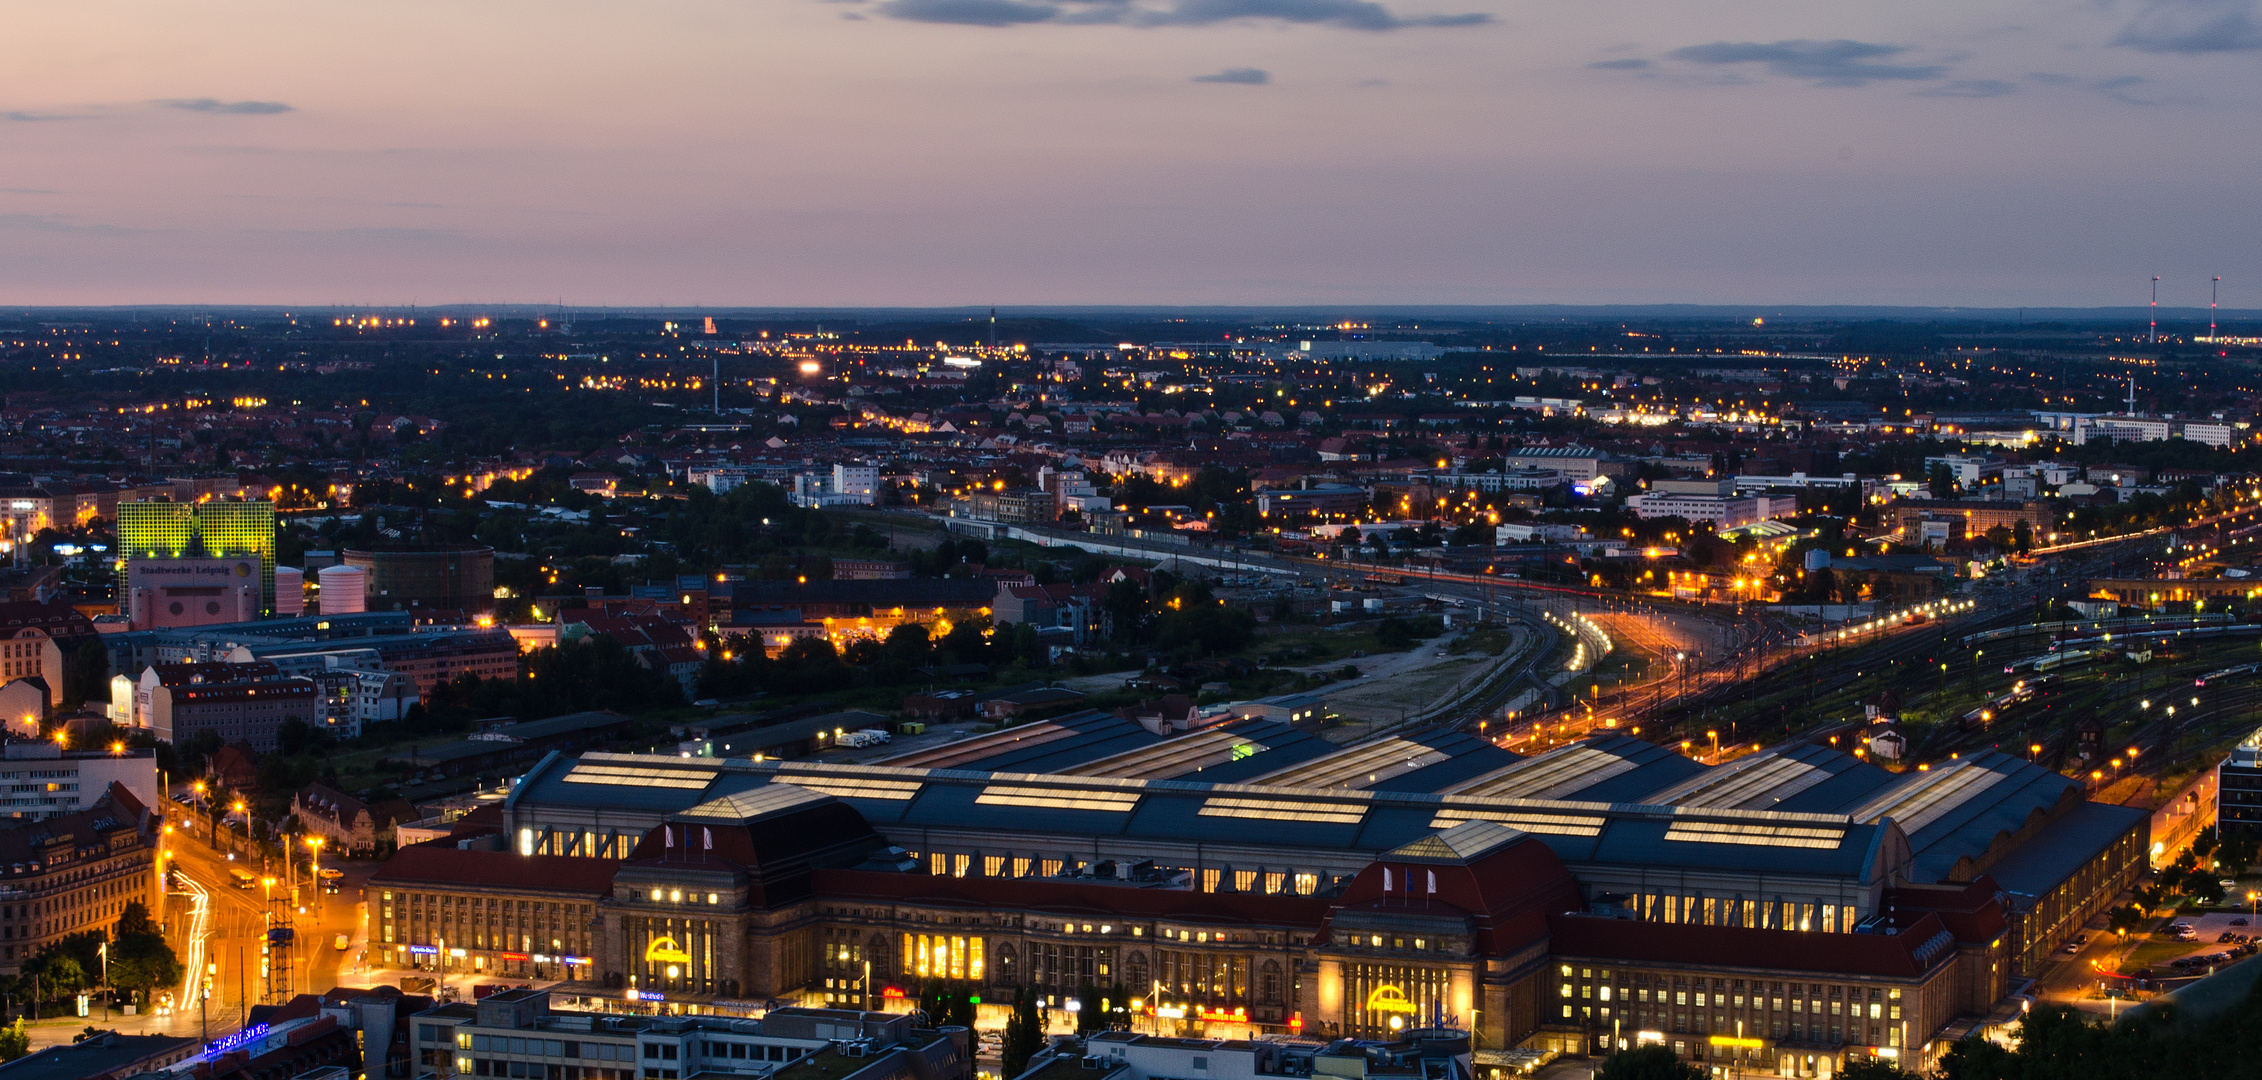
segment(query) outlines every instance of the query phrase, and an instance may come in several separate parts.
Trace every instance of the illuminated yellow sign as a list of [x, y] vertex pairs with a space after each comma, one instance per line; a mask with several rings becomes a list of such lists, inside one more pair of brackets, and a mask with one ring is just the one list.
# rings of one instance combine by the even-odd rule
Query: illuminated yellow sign
[[681, 949], [671, 937], [661, 936], [652, 940], [644, 953], [645, 959], [649, 962], [689, 964], [693, 958]]
[[1366, 1001], [1366, 1006], [1369, 1010], [1399, 1013], [1413, 1013], [1417, 1011], [1417, 1005], [1407, 998], [1401, 986], [1384, 984], [1376, 987], [1369, 995]]
[[1755, 1038], [1715, 1035], [1709, 1038], [1710, 1045], [1720, 1047], [1758, 1048], [1765, 1046], [1763, 1040]]

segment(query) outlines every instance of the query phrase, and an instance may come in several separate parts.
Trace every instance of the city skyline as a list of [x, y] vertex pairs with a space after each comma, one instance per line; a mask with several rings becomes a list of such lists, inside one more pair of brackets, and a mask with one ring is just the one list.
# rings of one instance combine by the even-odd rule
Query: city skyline
[[2140, 307], [2156, 273], [2163, 306], [2204, 307], [2217, 274], [2227, 309], [2262, 303], [2262, 273], [2244, 217], [2253, 152], [2236, 138], [2262, 36], [2252, 4], [2214, 0], [1824, 10], [1761, 2], [1690, 10], [1637, 1], [1552, 11], [1482, 0], [889, 1], [796, 2], [759, 6], [400, 9], [388, 21], [255, 3], [28, 14], [25, 35], [50, 44], [0, 78], [0, 127], [13, 151], [0, 176], [1, 291], [11, 305], [541, 303], [616, 306], [1245, 304], [1805, 304]]

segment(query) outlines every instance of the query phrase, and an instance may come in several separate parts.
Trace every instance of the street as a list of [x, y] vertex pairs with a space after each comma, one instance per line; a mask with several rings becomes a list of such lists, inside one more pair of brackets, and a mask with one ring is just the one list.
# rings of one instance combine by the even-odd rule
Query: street
[[[339, 893], [329, 895], [306, 883], [309, 867], [294, 858], [293, 868], [301, 884], [296, 894], [305, 914], [293, 907], [279, 864], [266, 871], [254, 863], [231, 859], [210, 847], [201, 817], [168, 803], [173, 828], [165, 838], [176, 873], [168, 885], [163, 911], [155, 912], [186, 973], [182, 983], [153, 994], [156, 1006], [148, 1014], [128, 1017], [114, 1011], [106, 1020], [99, 1001], [89, 1017], [44, 1017], [30, 1026], [32, 1049], [67, 1043], [88, 1025], [127, 1033], [214, 1037], [238, 1030], [252, 1005], [286, 1001], [295, 994], [326, 991], [341, 983], [340, 972], [358, 975], [351, 961], [363, 952], [361, 885], [376, 868], [376, 863], [344, 863]], [[271, 971], [263, 971], [261, 948], [271, 921], [278, 926], [288, 920], [296, 932], [292, 946], [274, 951]], [[276, 883], [247, 889], [236, 887], [236, 869]], [[200, 1011], [195, 991], [199, 982], [208, 979], [210, 996]], [[341, 951], [334, 946], [337, 933], [348, 934], [351, 948]]]

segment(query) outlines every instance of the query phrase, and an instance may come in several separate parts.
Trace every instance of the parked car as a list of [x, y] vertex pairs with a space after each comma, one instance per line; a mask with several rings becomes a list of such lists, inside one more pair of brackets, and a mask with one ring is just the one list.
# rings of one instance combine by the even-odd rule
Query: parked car
[[2236, 926], [2245, 926], [2249, 925], [2249, 920], [2245, 917], [2238, 917], [2230, 920], [2229, 925]]
[[2226, 931], [2218, 935], [2217, 944], [2229, 943], [2235, 940], [2236, 936], [2233, 932]]
[[335, 949], [339, 951], [348, 951], [351, 947], [351, 938], [350, 934], [341, 932], [335, 935], [334, 944]]
[[2063, 946], [2061, 951], [2066, 954], [2070, 955], [2078, 953], [2080, 946], [2078, 942], [2070, 941]]

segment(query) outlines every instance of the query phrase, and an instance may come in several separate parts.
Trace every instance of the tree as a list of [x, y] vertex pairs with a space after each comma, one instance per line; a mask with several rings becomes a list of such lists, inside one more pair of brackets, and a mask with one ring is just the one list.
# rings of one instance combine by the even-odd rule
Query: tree
[[2137, 905], [2135, 903], [2111, 909], [2108, 913], [2108, 930], [2124, 936], [2132, 932], [2145, 921], [2144, 911]]
[[1956, 479], [1946, 464], [1934, 464], [1929, 471], [1927, 482], [1931, 495], [1936, 499], [1953, 499], [1956, 488]]
[[4, 1028], [0, 1028], [0, 1062], [12, 1061], [28, 1055], [30, 1051], [28, 1032], [24, 1018], [19, 1016], [13, 1023]]
[[109, 947], [108, 977], [112, 987], [144, 999], [152, 989], [177, 983], [185, 972], [178, 958], [150, 917], [147, 909], [139, 900], [126, 904], [118, 920], [115, 939]]
[[1706, 1080], [1706, 1071], [1679, 1059], [1670, 1047], [1660, 1044], [1650, 1044], [1614, 1053], [1605, 1058], [1602, 1067], [1596, 1074], [1596, 1080]]
[[1077, 994], [1076, 1031], [1080, 1036], [1107, 1029], [1109, 1025], [1105, 1007], [1107, 1003], [1101, 987], [1085, 982], [1079, 989]]
[[1045, 1041], [1045, 1020], [1034, 990], [1019, 986], [1016, 990], [1012, 1012], [1007, 1023], [1001, 1047], [1001, 1076], [1015, 1077], [1026, 1071], [1030, 1060], [1043, 1049]]

